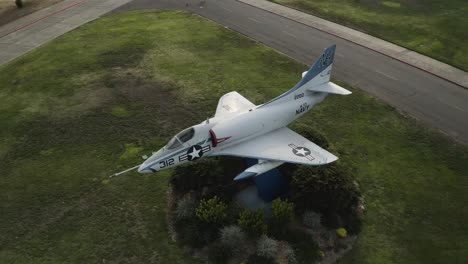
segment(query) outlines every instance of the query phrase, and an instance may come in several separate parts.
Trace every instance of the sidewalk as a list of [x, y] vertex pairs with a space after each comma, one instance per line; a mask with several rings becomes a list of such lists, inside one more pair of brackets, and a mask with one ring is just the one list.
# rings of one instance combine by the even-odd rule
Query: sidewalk
[[85, 23], [95, 19], [122, 5], [132, 0], [65, 0], [56, 4], [20, 18], [5, 25], [0, 27], [0, 66], [27, 52]]
[[304, 13], [294, 9], [277, 4], [264, 0], [236, 0], [238, 1], [264, 10], [284, 17], [347, 40], [395, 59], [430, 73], [448, 81], [456, 84], [468, 89], [468, 73], [459, 69], [431, 58], [391, 43], [347, 27]]

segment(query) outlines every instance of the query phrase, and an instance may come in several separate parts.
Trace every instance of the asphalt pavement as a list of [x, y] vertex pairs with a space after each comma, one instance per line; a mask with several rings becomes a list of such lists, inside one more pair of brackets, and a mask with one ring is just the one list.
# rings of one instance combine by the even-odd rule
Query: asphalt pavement
[[127, 2], [132, 0], [63, 0], [63, 1], [28, 15], [18, 18], [18, 19], [0, 27], [0, 66], [34, 49], [51, 40], [103, 15]]
[[320, 55], [325, 48], [332, 44], [337, 44], [333, 74], [334, 78], [344, 81], [381, 99], [403, 112], [444, 133], [462, 143], [468, 144], [468, 90], [429, 73], [359, 45], [292, 20], [234, 0], [206, 0], [202, 1], [190, 0], [133, 0], [112, 12], [141, 9], [178, 9], [191, 11], [232, 29], [282, 52], [295, 59], [309, 65]]
[[261, 42], [284, 53], [297, 60], [309, 65], [331, 44], [337, 44], [333, 77], [351, 84], [385, 101], [391, 105], [459, 141], [468, 144], [468, 90], [429, 73], [337, 36], [285, 17], [235, 0], [136, 0], [129, 2], [131, 0], [64, 0], [64, 1], [0, 27], [0, 66], [54, 38], [107, 13], [138, 9], [181, 9], [196, 13]]

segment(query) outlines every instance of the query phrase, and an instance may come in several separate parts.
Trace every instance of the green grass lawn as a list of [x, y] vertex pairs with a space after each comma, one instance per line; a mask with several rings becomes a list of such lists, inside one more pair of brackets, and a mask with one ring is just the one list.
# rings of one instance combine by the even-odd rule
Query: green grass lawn
[[[108, 181], [105, 176], [143, 161], [138, 155], [147, 154], [163, 145], [175, 132], [213, 115], [219, 97], [225, 93], [236, 90], [255, 103], [259, 104], [280, 94], [294, 85], [307, 67], [271, 49], [197, 16], [182, 12], [132, 12], [108, 16], [87, 24], [0, 68], [0, 263], [190, 263], [195, 261], [169, 239], [165, 224], [166, 196], [169, 173], [149, 175], [130, 174]], [[468, 195], [468, 149], [454, 144], [436, 132], [428, 131], [411, 119], [406, 118], [390, 107], [358, 90], [349, 96], [332, 96], [300, 120], [323, 133], [334, 146], [333, 150], [343, 161], [352, 163], [356, 167], [367, 207], [363, 230], [355, 247], [344, 261], [355, 263], [466, 263], [468, 259]]]
[[268, 0], [277, 3], [292, 7], [359, 30], [429, 56], [464, 70], [468, 72], [468, 1], [464, 0], [400, 0], [390, 1], [366, 0]]

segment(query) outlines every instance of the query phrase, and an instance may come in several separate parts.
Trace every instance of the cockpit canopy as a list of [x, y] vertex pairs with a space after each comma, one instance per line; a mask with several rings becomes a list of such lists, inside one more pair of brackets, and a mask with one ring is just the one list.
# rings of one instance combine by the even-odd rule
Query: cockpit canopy
[[175, 149], [181, 146], [182, 146], [182, 144], [188, 141], [194, 137], [195, 131], [193, 127], [191, 127], [180, 132], [169, 141], [166, 146], [166, 149]]

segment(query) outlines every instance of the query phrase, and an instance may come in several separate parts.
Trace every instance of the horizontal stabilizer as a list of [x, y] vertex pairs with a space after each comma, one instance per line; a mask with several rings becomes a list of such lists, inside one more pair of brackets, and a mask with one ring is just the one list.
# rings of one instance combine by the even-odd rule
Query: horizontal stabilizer
[[338, 85], [331, 82], [326, 82], [328, 83], [321, 84], [314, 87], [308, 88], [307, 86], [306, 90], [312, 92], [320, 92], [333, 94], [348, 95], [352, 93], [348, 90]]
[[265, 161], [260, 161], [259, 163], [252, 166], [247, 169], [235, 177], [234, 180], [240, 180], [252, 177], [257, 176], [273, 169], [283, 164], [285, 162], [277, 161], [271, 161], [267, 160]]
[[237, 181], [238, 181], [249, 178], [253, 177], [257, 175], [257, 173], [251, 172], [244, 172], [246, 171], [243, 172], [238, 175], [232, 180]]

